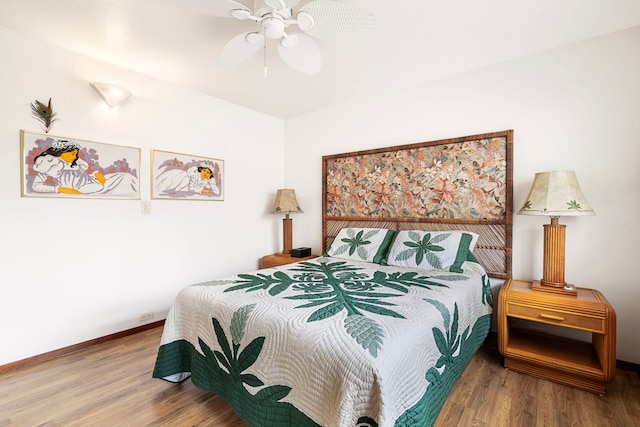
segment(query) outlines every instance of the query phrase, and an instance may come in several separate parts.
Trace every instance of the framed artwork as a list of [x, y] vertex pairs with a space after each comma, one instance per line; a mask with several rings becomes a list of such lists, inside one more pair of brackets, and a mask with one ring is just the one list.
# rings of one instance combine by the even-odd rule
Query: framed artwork
[[151, 194], [152, 199], [208, 200], [213, 201], [224, 201], [224, 161], [219, 159], [157, 150], [151, 150], [152, 175]]
[[33, 197], [119, 199], [140, 199], [139, 178], [140, 161], [141, 157], [139, 148], [121, 146], [47, 134], [42, 134], [21, 130], [21, 155], [22, 197]]

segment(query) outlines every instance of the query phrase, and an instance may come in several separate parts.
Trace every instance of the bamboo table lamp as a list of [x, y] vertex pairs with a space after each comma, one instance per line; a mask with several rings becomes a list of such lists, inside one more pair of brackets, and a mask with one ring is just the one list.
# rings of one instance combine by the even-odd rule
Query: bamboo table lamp
[[565, 283], [565, 247], [566, 225], [560, 224], [558, 220], [560, 216], [579, 216], [596, 215], [586, 200], [579, 186], [575, 172], [571, 171], [536, 172], [531, 189], [524, 205], [518, 214], [527, 215], [543, 215], [551, 217], [551, 223], [544, 226], [543, 278], [538, 282], [533, 282], [532, 290], [542, 291], [565, 295], [578, 296], [575, 286]]
[[285, 214], [285, 218], [283, 220], [283, 254], [290, 254], [292, 247], [292, 220], [288, 215], [295, 213], [303, 213], [296, 199], [295, 190], [291, 189], [278, 189], [275, 200], [272, 208], [271, 213], [276, 213]]

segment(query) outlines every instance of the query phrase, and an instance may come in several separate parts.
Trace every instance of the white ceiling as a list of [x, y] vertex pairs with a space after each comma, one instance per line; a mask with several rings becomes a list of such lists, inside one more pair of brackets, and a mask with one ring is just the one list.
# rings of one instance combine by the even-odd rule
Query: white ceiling
[[[217, 63], [217, 57], [226, 42], [239, 33], [253, 30], [256, 24], [212, 15], [211, 0], [1, 0], [0, 5], [0, 25], [63, 47], [164, 81], [183, 86], [277, 117], [287, 118], [361, 98], [374, 96], [559, 46], [640, 25], [640, 0], [343, 0], [375, 13], [377, 25], [373, 32], [343, 40], [317, 40], [323, 56], [323, 70], [313, 77], [301, 74], [287, 67], [278, 56], [275, 44], [267, 46], [268, 77], [264, 78], [264, 59], [262, 53], [241, 64], [226, 69]], [[253, 0], [236, 0], [244, 3], [253, 9]]]

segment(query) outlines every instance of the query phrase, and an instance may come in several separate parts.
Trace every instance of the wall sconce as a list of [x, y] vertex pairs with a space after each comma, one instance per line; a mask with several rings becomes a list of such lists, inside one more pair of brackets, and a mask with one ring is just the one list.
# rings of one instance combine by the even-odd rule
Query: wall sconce
[[131, 96], [131, 92], [126, 89], [114, 84], [101, 82], [90, 82], [90, 86], [94, 89], [109, 106], [109, 107], [113, 107], [119, 104]]
[[536, 172], [530, 192], [523, 207], [517, 214], [530, 215], [542, 215], [551, 217], [551, 224], [544, 224], [544, 242], [543, 277], [539, 282], [535, 282], [531, 289], [566, 295], [577, 296], [577, 291], [574, 286], [566, 283], [564, 278], [565, 272], [565, 243], [566, 225], [558, 223], [559, 216], [586, 216], [595, 214], [583, 194], [573, 171]]
[[285, 218], [283, 220], [283, 254], [290, 254], [292, 249], [292, 220], [289, 216], [289, 214], [298, 213], [303, 213], [297, 202], [294, 189], [278, 189], [271, 212], [275, 214], [285, 214]]

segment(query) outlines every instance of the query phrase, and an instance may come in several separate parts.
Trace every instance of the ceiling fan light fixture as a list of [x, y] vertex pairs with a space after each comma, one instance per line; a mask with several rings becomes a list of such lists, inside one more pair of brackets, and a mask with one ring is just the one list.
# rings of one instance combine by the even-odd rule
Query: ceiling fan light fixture
[[266, 37], [270, 39], [277, 39], [283, 36], [284, 32], [285, 25], [283, 20], [278, 18], [272, 17], [266, 17], [262, 22], [265, 32]]

